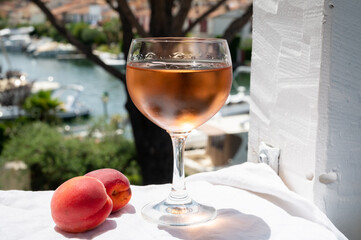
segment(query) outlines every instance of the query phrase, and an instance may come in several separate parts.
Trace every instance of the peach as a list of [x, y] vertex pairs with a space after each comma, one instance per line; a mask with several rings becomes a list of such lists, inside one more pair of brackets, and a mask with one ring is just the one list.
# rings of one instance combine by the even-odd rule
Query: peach
[[112, 201], [107, 194], [104, 185], [98, 179], [86, 176], [82, 176], [78, 177], [75, 177], [65, 182], [56, 189], [51, 200], [51, 211], [52, 217], [56, 225], [63, 231], [75, 233], [84, 232], [94, 228], [104, 222], [111, 212], [112, 208]]
[[103, 168], [105, 169], [100, 169], [90, 172], [85, 175], [99, 179], [104, 185], [106, 189], [108, 196], [113, 200], [113, 206], [112, 213], [119, 210], [127, 204], [130, 200], [132, 195], [129, 181], [126, 176], [119, 171], [114, 169], [107, 168]]

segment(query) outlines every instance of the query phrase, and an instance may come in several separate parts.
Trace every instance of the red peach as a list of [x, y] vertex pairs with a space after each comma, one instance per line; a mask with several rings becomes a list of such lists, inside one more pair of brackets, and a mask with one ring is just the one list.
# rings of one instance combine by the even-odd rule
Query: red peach
[[77, 233], [86, 231], [94, 228], [104, 222], [111, 212], [112, 208], [112, 201], [107, 194], [104, 185], [98, 179], [86, 176], [82, 176], [78, 177], [75, 177], [65, 182], [56, 189], [51, 200], [51, 212], [53, 220], [60, 229], [67, 232]]
[[130, 200], [132, 195], [129, 181], [126, 176], [119, 171], [114, 169], [107, 168], [95, 170], [84, 175], [92, 177], [99, 179], [104, 185], [106, 189], [108, 196], [113, 200], [113, 206], [112, 213], [119, 210], [127, 204]]

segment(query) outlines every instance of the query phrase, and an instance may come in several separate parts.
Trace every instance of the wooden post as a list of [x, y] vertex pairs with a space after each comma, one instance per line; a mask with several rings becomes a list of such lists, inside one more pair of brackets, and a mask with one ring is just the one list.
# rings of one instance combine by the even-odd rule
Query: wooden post
[[290, 189], [315, 202], [344, 234], [351, 239], [357, 239], [361, 234], [360, 224], [361, 220], [361, 147], [361, 5], [358, 0], [339, 1], [323, 0], [254, 0], [252, 69], [251, 80], [251, 99], [248, 161], [258, 162], [258, 148], [261, 141], [281, 149], [279, 175]]

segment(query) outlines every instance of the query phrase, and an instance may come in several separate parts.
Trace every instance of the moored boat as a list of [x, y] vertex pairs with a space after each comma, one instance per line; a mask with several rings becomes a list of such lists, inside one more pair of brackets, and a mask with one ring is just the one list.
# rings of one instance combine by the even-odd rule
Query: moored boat
[[[57, 117], [63, 120], [69, 120], [77, 118], [90, 116], [90, 110], [83, 104], [79, 101], [79, 97], [84, 88], [79, 85], [67, 85], [61, 86], [58, 82], [46, 81], [34, 82], [28, 83], [25, 79], [19, 80], [13, 78], [10, 80], [0, 80], [0, 99], [2, 103], [0, 106], [0, 120], [4, 121], [15, 120], [21, 116], [26, 116], [27, 114], [24, 110], [19, 107], [19, 99], [22, 98], [23, 100], [31, 94], [41, 91], [51, 91], [52, 97], [58, 99], [62, 102], [61, 111], [56, 112]], [[28, 93], [25, 93], [24, 87], [28, 86]], [[8, 88], [4, 84], [12, 84]], [[11, 100], [7, 101], [6, 98]]]

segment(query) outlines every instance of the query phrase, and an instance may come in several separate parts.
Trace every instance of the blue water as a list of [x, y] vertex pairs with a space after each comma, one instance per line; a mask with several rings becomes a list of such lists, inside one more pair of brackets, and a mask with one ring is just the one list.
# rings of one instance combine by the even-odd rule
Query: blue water
[[[65, 85], [68, 84], [78, 84], [83, 86], [84, 90], [81, 94], [79, 100], [90, 109], [92, 117], [103, 116], [104, 112], [103, 103], [101, 99], [104, 92], [108, 92], [109, 98], [107, 109], [110, 116], [115, 114], [126, 115], [126, 112], [124, 106], [126, 98], [124, 85], [117, 79], [109, 74], [101, 68], [95, 65], [85, 61], [66, 61], [54, 59], [46, 59], [34, 58], [23, 53], [8, 53], [11, 62], [12, 70], [18, 70], [27, 74], [27, 79], [32, 80], [43, 81], [47, 80], [49, 76], [53, 77], [55, 81]], [[3, 55], [0, 52], [0, 64], [4, 72], [9, 69], [9, 67]]]

